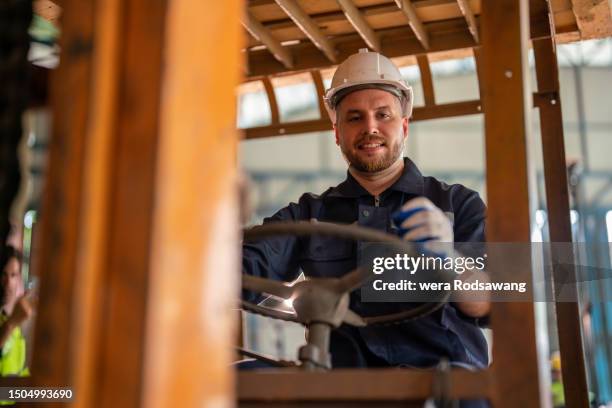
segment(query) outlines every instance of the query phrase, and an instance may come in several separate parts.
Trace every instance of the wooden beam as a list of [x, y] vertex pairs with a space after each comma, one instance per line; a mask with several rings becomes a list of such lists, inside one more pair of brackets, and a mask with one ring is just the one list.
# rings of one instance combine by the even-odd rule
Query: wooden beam
[[279, 110], [277, 101], [273, 86], [271, 82], [270, 77], [264, 77], [262, 80], [269, 104], [270, 109], [271, 113], [271, 125], [277, 125], [280, 123], [279, 114]]
[[[200, 0], [185, 0], [177, 2], [159, 2], [169, 7], [166, 17], [167, 31], [164, 42], [163, 100], [160, 93], [160, 116], [147, 118], [152, 122], [160, 122], [159, 134], [157, 178], [155, 184], [153, 230], [151, 236], [150, 281], [144, 370], [145, 375], [141, 407], [160, 407], [232, 406], [234, 399], [234, 371], [230, 365], [235, 356], [232, 346], [236, 338], [235, 302], [240, 290], [240, 233], [238, 202], [238, 179], [236, 161], [238, 134], [236, 130], [236, 101], [234, 92], [240, 80], [242, 31], [239, 22], [244, 3], [239, 0], [204, 2]], [[208, 39], [194, 48], [194, 38]], [[150, 13], [141, 12], [147, 19]]]
[[[428, 24], [428, 30], [430, 37], [430, 53], [474, 47], [474, 41], [469, 31], [465, 29], [465, 21], [463, 17], [457, 19]], [[381, 38], [382, 54], [391, 58], [424, 53], [421, 44], [411, 32], [404, 27], [397, 27], [378, 31]], [[309, 42], [303, 42], [292, 46], [295, 73], [313, 69], [320, 69], [330, 67], [331, 63], [316, 47]], [[278, 74], [287, 72], [267, 50], [250, 50], [248, 54], [250, 70], [249, 81], [263, 76]], [[356, 33], [334, 37], [337, 53], [337, 60], [342, 61], [363, 47], [363, 39]], [[548, 24], [543, 21], [540, 24], [532, 25], [532, 38], [543, 38], [549, 36]]]
[[[560, 94], [556, 48], [552, 39], [540, 39], [533, 42], [537, 81], [539, 92], [546, 92], [549, 96], [545, 103], [540, 103], [539, 108], [548, 216], [552, 261], [562, 259], [571, 265], [575, 265], [574, 256], [571, 249], [559, 247], [558, 243], [572, 243], [572, 233], [570, 215], [570, 207]], [[570, 285], [563, 285], [563, 296], [568, 298], [562, 299], [556, 298], [557, 327], [561, 360], [561, 367], [564, 378], [572, 378], [564, 386], [565, 401], [568, 407], [589, 407], [589, 400], [581, 325], [581, 318], [577, 287], [570, 282], [577, 282], [575, 267], [568, 271], [553, 263], [554, 294], [559, 293], [560, 283], [569, 281]], [[569, 272], [571, 276], [564, 276]]]
[[324, 98], [325, 90], [320, 70], [312, 70], [311, 74], [315, 87], [317, 94], [317, 102], [319, 110], [320, 119], [325, 119], [329, 116], [325, 107]]
[[[482, 42], [482, 79], [488, 86], [484, 89], [487, 198], [487, 242], [491, 245], [506, 242], [530, 244], [531, 238], [531, 219], [532, 199], [530, 193], [534, 180], [533, 167], [528, 161], [528, 145], [530, 126], [529, 114], [531, 110], [529, 86], [528, 48], [529, 34], [529, 11], [527, 0], [483, 1], [481, 14]], [[516, 302], [510, 303], [496, 302], [491, 305], [491, 319], [495, 340], [493, 351], [493, 368], [496, 380], [492, 406], [497, 407], [533, 407], [548, 406], [548, 390], [540, 387], [541, 379], [547, 374], [544, 366], [539, 363], [534, 304], [526, 302]], [[494, 281], [505, 274], [510, 267], [520, 271], [520, 276], [513, 277], [520, 281], [532, 282], [532, 266], [530, 258], [515, 260], [507, 251], [500, 250], [493, 257], [489, 248], [488, 269]], [[504, 53], [499, 53], [499, 44], [504, 44]]]
[[[432, 396], [436, 373], [432, 370], [408, 370], [386, 369], [369, 370], [349, 369], [337, 369], [326, 373], [306, 372], [294, 370], [268, 370], [264, 373], [248, 372], [238, 372], [238, 397], [240, 403], [257, 402], [288, 402], [337, 403], [345, 402], [357, 407], [359, 403], [394, 402], [428, 399]], [[456, 399], [461, 398], [470, 399], [482, 397], [489, 397], [492, 383], [490, 370], [471, 372], [466, 370], [452, 369], [450, 375], [450, 398]]]
[[572, 9], [580, 32], [580, 39], [582, 40], [607, 37], [612, 36], [612, 4], [608, 1], [576, 0], [571, 0]]
[[424, 95], [425, 106], [432, 106], [436, 104], [435, 99], [435, 95], [432, 76], [428, 59], [427, 54], [421, 54], [417, 56], [417, 61], [420, 73], [421, 83]]
[[[314, 132], [331, 131], [332, 125], [326, 112], [322, 113], [321, 119], [306, 121], [288, 123], [241, 129], [244, 131], [245, 139], [252, 139]], [[442, 118], [477, 114], [482, 113], [482, 107], [480, 101], [467, 101], [438, 105], [413, 108], [413, 114], [410, 121], [421, 121]]]
[[475, 66], [477, 75], [479, 91], [479, 96], [484, 105], [483, 90], [485, 86], [483, 78], [482, 67], [481, 47], [474, 47], [472, 49]]
[[373, 29], [367, 23], [360, 12], [351, 0], [336, 0], [342, 9], [348, 20], [370, 48], [378, 52], [381, 50], [380, 39]]
[[419, 41], [422, 45], [425, 50], [427, 50], [430, 48], [429, 41], [429, 36], [426, 30], [421, 21], [417, 15], [413, 5], [412, 6], [411, 0], [395, 0], [397, 7], [401, 9], [408, 20], [408, 23], [411, 28]]
[[89, 110], [94, 99], [91, 89], [88, 84], [94, 70], [92, 49], [94, 45], [95, 8], [92, 2], [66, 1], [67, 6], [63, 14], [61, 39], [62, 63], [51, 75], [50, 101], [53, 119], [48, 155], [49, 165], [43, 193], [39, 234], [40, 242], [39, 256], [34, 264], [33, 275], [40, 277], [40, 291], [36, 314], [34, 348], [31, 367], [32, 376], [31, 384], [44, 384], [51, 387], [73, 384], [72, 372], [74, 343], [72, 335], [75, 329], [74, 321], [70, 317], [77, 308], [73, 297], [79, 256], [81, 203], [84, 188], [88, 181], [84, 176], [85, 157]]
[[276, 2], [294, 22], [308, 37], [318, 49], [320, 49], [330, 61], [335, 63], [337, 60], [336, 52], [332, 44], [321, 31], [317, 25], [299, 5], [298, 3], [292, 0], [275, 0]]
[[242, 25], [247, 29], [252, 36], [263, 43], [277, 60], [282, 63], [285, 68], [289, 69], [293, 68], [293, 59], [289, 48], [283, 46], [279, 41], [275, 39], [268, 29], [266, 28], [257, 20], [253, 16], [247, 9], [244, 14], [241, 20]]
[[458, 5], [467, 22], [469, 30], [472, 35], [474, 39], [475, 43], [479, 44], [479, 38], [478, 29], [474, 15], [467, 0], [457, 0]]
[[[49, 155], [49, 177], [46, 185], [40, 256], [36, 263], [41, 282], [31, 386], [74, 386], [75, 407], [151, 407], [231, 404], [233, 397], [231, 342], [235, 339], [232, 299], [238, 288], [238, 228], [234, 181], [237, 138], [235, 130], [235, 96], [229, 91], [238, 85], [241, 3], [237, 0], [213, 6], [197, 0], [170, 3], [139, 0], [92, 2], [65, 0], [62, 36], [62, 63], [53, 75], [52, 100], [54, 123]], [[194, 37], [216, 39], [191, 48]], [[217, 270], [227, 270], [232, 278], [217, 279]], [[202, 162], [201, 151], [215, 152]], [[211, 378], [203, 383], [192, 379]], [[203, 173], [192, 171], [197, 166]]]

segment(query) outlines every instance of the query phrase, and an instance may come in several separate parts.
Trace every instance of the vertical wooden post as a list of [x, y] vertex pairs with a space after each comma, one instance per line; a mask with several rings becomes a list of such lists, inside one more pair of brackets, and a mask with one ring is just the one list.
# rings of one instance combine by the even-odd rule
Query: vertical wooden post
[[[527, 0], [483, 1], [481, 14], [482, 34], [482, 78], [487, 85], [482, 91], [484, 98], [485, 116], [487, 195], [488, 201], [487, 240], [491, 243], [511, 242], [528, 244], [530, 240], [530, 186], [533, 177], [528, 155], [529, 123], [529, 112], [531, 108], [527, 57], [529, 33], [529, 9]], [[548, 397], [540, 389], [538, 358], [536, 339], [534, 307], [532, 303], [498, 303], [493, 304], [491, 315], [494, 341], [492, 369], [495, 377], [495, 389], [493, 403], [495, 407], [534, 407], [547, 406]], [[512, 260], [502, 257], [496, 260], [491, 259], [491, 272], [502, 269]], [[525, 260], [520, 266], [523, 271], [520, 280], [531, 281], [531, 261]]]
[[143, 401], [145, 407], [184, 407], [209, 406], [230, 407], [234, 405], [233, 369], [228, 365], [234, 358], [236, 303], [239, 295], [240, 259], [240, 236], [236, 161], [238, 134], [236, 129], [235, 98], [242, 62], [240, 54], [242, 35], [239, 19], [243, 5], [242, 1], [204, 2], [197, 0], [169, 1], [167, 24], [165, 64], [157, 177], [156, 208], [152, 245], [151, 286], [147, 320], [148, 324]]
[[[553, 38], [542, 38], [533, 41], [538, 89], [539, 93], [547, 95], [547, 99], [540, 100], [539, 109], [548, 214], [550, 240], [553, 244], [553, 258], [558, 249], [554, 244], [562, 242], [568, 243], [572, 242], [569, 200], [561, 105], [559, 89], [558, 69], [555, 44]], [[577, 287], [571, 283], [576, 282], [575, 270], [571, 270], [573, 280], [563, 289], [564, 295], [570, 298], [556, 302], [557, 326], [564, 382], [565, 399], [567, 407], [589, 407], [589, 401], [585, 365]], [[573, 254], [564, 251], [563, 258], [572, 264]], [[557, 283], [560, 279], [559, 269], [555, 268], [554, 278]]]
[[41, 259], [37, 262], [41, 288], [33, 366], [34, 384], [49, 386], [74, 386], [78, 407], [198, 406], [205, 405], [229, 406], [233, 405], [232, 350], [234, 323], [233, 302], [238, 293], [238, 221], [236, 201], [235, 160], [238, 136], [235, 130], [235, 89], [240, 78], [240, 0], [215, 4], [191, 0], [148, 2], [141, 0], [93, 2], [65, 1], [61, 65], [53, 82], [54, 130], [50, 151], [50, 167], [42, 219]]

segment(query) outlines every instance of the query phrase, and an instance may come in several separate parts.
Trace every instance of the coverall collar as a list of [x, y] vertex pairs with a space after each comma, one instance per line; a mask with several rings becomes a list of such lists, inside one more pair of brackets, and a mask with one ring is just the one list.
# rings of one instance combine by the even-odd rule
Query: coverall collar
[[[423, 195], [423, 176], [414, 163], [408, 158], [404, 156], [404, 168], [402, 174], [398, 180], [385, 191], [394, 190], [409, 194], [419, 195]], [[370, 194], [365, 188], [361, 186], [347, 169], [347, 179], [332, 189], [327, 196], [332, 197], [343, 197], [354, 198], [364, 196], [369, 196]]]

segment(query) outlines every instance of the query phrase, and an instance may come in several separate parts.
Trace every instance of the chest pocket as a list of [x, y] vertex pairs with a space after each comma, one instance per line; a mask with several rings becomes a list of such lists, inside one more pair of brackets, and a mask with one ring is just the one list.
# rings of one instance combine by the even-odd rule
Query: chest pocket
[[331, 237], [313, 236], [305, 239], [304, 246], [303, 259], [313, 261], [333, 261], [354, 258], [356, 241], [341, 239]]
[[313, 236], [305, 239], [301, 262], [301, 267], [306, 276], [313, 277], [339, 277], [345, 274], [354, 268], [355, 262], [355, 244], [353, 241], [326, 237]]

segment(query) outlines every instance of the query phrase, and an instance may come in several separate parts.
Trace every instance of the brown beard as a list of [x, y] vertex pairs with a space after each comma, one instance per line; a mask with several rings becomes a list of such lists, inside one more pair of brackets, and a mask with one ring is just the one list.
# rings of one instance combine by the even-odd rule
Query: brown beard
[[[390, 167], [400, 156], [402, 154], [404, 145], [403, 138], [398, 142], [390, 144], [386, 141], [382, 140], [379, 136], [374, 137], [369, 136], [355, 143], [354, 149], [348, 149], [341, 145], [342, 152], [352, 167], [359, 171], [363, 172], [372, 173], [384, 170]], [[356, 146], [368, 139], [379, 141], [384, 141], [387, 148], [387, 152], [382, 157], [378, 157], [367, 160], [363, 160], [356, 154], [352, 153], [359, 149]]]

